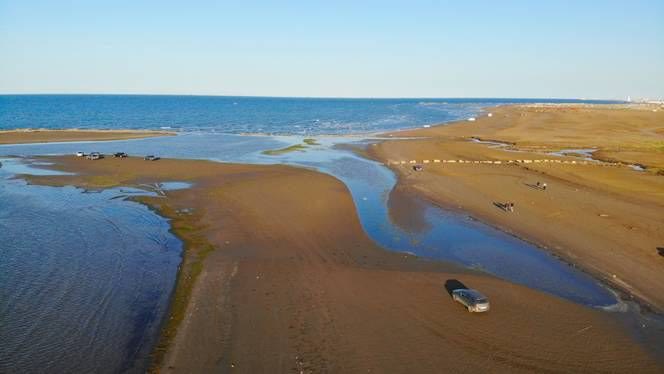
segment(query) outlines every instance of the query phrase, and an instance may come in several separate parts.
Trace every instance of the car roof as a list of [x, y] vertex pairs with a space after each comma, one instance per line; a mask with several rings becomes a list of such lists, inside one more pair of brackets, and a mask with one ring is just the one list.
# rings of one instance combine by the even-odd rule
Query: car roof
[[487, 297], [480, 292], [474, 289], [456, 289], [458, 290], [454, 290], [454, 292], [462, 292], [467, 295], [476, 300], [481, 299], [487, 299]]
[[487, 299], [485, 298], [487, 297], [478, 291], [473, 289], [469, 289], [465, 291], [468, 294], [476, 300], [481, 299]]

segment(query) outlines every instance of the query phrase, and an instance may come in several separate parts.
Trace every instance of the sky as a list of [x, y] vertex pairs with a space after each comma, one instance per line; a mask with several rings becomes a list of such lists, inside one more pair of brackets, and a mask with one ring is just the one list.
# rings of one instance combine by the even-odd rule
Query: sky
[[244, 1], [0, 0], [0, 93], [80, 93], [177, 94], [322, 97], [473, 97], [598, 98], [610, 99], [639, 98], [664, 98], [664, 0], [656, 1], [427, 1], [423, 0], [401, 1]]

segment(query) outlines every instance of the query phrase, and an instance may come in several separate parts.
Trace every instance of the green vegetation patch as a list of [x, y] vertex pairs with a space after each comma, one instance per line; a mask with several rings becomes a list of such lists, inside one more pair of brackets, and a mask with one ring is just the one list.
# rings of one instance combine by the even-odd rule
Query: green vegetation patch
[[170, 302], [167, 318], [162, 326], [159, 339], [152, 353], [152, 361], [148, 372], [157, 374], [168, 349], [175, 337], [179, 326], [184, 319], [194, 285], [203, 268], [203, 263], [206, 258], [215, 248], [207, 239], [204, 232], [205, 227], [200, 224], [200, 217], [198, 213], [190, 215], [180, 215], [177, 210], [170, 205], [168, 201], [163, 201], [158, 198], [141, 196], [133, 200], [144, 204], [162, 216], [171, 219], [171, 231], [182, 240], [184, 245], [183, 260], [178, 273], [174, 290]]
[[320, 143], [318, 143], [316, 139], [312, 138], [307, 138], [303, 140], [304, 143], [308, 145], [313, 146], [320, 145]]
[[301, 144], [296, 144], [284, 148], [271, 150], [266, 150], [262, 152], [262, 154], [274, 156], [279, 155], [285, 154], [290, 152], [299, 151], [304, 151], [307, 147], [307, 145]]

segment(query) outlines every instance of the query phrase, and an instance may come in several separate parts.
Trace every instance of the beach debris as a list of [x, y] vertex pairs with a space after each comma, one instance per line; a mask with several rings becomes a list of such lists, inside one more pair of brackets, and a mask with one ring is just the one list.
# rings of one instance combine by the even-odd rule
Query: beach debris
[[582, 333], [590, 329], [591, 327], [592, 329], [592, 325], [590, 325], [586, 327], [578, 330], [575, 334], [575, 335], [578, 334]]
[[419, 172], [423, 171], [423, 166], [421, 165], [415, 165], [414, 167], [413, 165], [413, 170], [417, 172]]
[[657, 251], [660, 256], [664, 257], [664, 247], [657, 247]]
[[[570, 160], [544, 159], [527, 159], [505, 160], [469, 160], [459, 159], [455, 160], [437, 159], [424, 159], [420, 161], [416, 160], [403, 160], [395, 161], [389, 160], [384, 164], [388, 166], [391, 165], [417, 164], [419, 162], [423, 164], [436, 163], [448, 163], [471, 164], [492, 164], [496, 165], [509, 164], [540, 164], [544, 163], [549, 164], [555, 163], [569, 165], [586, 165], [609, 166], [620, 166], [623, 164], [616, 163], [594, 162]], [[641, 165], [636, 164], [632, 165], [625, 165], [635, 170], [642, 171], [646, 169]]]
[[503, 202], [505, 203], [497, 202], [492, 203], [497, 207], [506, 212], [514, 212], [514, 203], [512, 202]]
[[597, 215], [600, 217], [609, 217], [609, 215], [607, 214], [602, 213]]

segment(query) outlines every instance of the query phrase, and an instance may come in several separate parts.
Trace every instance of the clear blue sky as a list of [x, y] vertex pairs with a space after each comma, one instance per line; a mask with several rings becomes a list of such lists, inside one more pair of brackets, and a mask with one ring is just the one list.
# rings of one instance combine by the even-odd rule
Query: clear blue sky
[[252, 1], [28, 0], [0, 0], [0, 93], [129, 93], [300, 96], [385, 97], [581, 97], [591, 98], [664, 97], [664, 1], [292, 1], [256, 2]]

